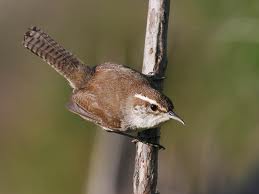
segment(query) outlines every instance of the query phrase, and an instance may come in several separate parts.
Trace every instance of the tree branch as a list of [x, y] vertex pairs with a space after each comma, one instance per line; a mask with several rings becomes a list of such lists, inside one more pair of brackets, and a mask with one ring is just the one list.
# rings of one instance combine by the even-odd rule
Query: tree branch
[[[170, 0], [149, 0], [149, 6], [148, 11], [146, 32], [144, 54], [144, 59], [143, 64], [142, 73], [147, 74], [153, 73], [152, 74], [158, 77], [164, 77], [165, 72], [167, 64], [167, 35], [169, 14], [170, 4]], [[158, 148], [138, 142], [136, 145], [135, 168], [133, 179], [133, 186], [134, 194], [153, 194], [158, 193], [156, 187], [157, 187], [158, 167]], [[141, 136], [152, 137], [152, 142], [159, 143], [160, 128], [156, 128], [142, 132]], [[158, 86], [159, 89], [162, 90], [162, 81]]]

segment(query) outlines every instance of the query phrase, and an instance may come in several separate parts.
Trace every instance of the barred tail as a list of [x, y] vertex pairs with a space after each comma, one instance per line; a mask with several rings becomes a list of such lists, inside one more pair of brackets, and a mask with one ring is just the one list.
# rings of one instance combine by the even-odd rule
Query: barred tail
[[67, 79], [70, 83], [73, 88], [80, 88], [87, 80], [91, 75], [92, 69], [88, 66], [84, 65], [80, 60], [71, 53], [65, 49], [56, 42], [48, 35], [40, 29], [36, 27], [32, 27], [25, 33], [24, 38], [23, 45], [33, 53], [40, 57], [50, 65], [59, 73]]

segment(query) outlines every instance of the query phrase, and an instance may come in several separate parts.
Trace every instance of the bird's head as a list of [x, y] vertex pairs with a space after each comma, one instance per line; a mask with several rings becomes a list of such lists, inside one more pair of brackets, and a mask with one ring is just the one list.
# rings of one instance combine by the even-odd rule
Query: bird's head
[[171, 119], [173, 119], [180, 122], [180, 123], [184, 124], [184, 122], [174, 111], [174, 107], [172, 102], [169, 98], [158, 91], [154, 89], [145, 91], [133, 94], [133, 96], [129, 98], [128, 108], [127, 120], [130, 126], [132, 126], [137, 129], [146, 129], [156, 127], [165, 122]]

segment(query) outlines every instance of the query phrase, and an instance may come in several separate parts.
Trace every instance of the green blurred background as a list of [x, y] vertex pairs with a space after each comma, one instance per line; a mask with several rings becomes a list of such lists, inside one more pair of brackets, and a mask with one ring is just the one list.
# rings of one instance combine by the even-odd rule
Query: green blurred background
[[[42, 28], [63, 45], [78, 56], [88, 64], [98, 64], [108, 61], [125, 64], [140, 70], [142, 63], [148, 1], [132, 0], [59, 0], [0, 0], [0, 26], [1, 31], [0, 42], [0, 88], [0, 194], [76, 194], [95, 193], [118, 194], [131, 193], [132, 175], [135, 148], [128, 139], [107, 133], [67, 111], [64, 105], [68, 102], [71, 90], [65, 80], [46, 64], [22, 47], [21, 42], [25, 31], [33, 24]], [[173, 0], [171, 4], [171, 10], [168, 37], [168, 61], [167, 78], [165, 82], [165, 93], [173, 99], [177, 112], [186, 120], [187, 126], [182, 126], [172, 120], [163, 127], [161, 142], [167, 149], [159, 154], [159, 180], [158, 187], [161, 193], [186, 194], [259, 193], [259, 102], [259, 0]]]

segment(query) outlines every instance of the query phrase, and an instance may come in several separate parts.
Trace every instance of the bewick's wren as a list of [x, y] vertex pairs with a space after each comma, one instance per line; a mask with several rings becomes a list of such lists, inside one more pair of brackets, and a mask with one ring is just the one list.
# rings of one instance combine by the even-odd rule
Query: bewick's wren
[[59, 73], [67, 79], [73, 89], [73, 93], [68, 108], [72, 112], [79, 115], [86, 120], [93, 122], [107, 131], [123, 134], [134, 137], [130, 134], [143, 130], [156, 127], [162, 123], [170, 119], [174, 119], [184, 124], [183, 120], [173, 112], [174, 107], [171, 100], [152, 86], [152, 82], [149, 77], [125, 66], [109, 63], [101, 64], [94, 67], [87, 66], [71, 53], [66, 50], [40, 29], [36, 27], [32, 27], [25, 33], [24, 38], [23, 45], [35, 54], [39, 56], [50, 65]]

